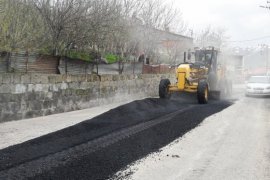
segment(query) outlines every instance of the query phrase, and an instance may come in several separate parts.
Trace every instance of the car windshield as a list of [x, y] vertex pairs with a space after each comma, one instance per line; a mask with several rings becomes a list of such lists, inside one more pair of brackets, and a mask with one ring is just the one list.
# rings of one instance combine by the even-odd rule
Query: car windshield
[[264, 76], [260, 77], [251, 77], [248, 82], [251, 83], [270, 83], [270, 81], [268, 77], [262, 77]]

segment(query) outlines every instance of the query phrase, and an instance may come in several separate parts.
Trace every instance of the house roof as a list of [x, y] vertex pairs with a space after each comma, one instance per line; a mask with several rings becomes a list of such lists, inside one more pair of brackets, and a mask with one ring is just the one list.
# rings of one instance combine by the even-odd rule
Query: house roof
[[159, 38], [166, 40], [177, 40], [178, 37], [180, 41], [180, 37], [182, 41], [184, 39], [191, 41], [193, 41], [193, 38], [191, 37], [186, 36], [182, 35], [172, 32], [159, 29], [154, 28], [152, 27], [148, 27], [144, 25], [136, 25], [136, 26], [141, 28], [142, 30], [146, 30], [146, 29], [150, 30], [155, 33], [159, 33], [161, 37]]

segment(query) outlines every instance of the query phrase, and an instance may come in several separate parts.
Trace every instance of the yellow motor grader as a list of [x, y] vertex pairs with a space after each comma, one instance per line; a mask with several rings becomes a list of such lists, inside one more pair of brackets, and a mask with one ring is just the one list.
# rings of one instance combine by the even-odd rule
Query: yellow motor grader
[[[219, 51], [213, 47], [208, 47], [210, 48], [197, 49], [193, 52], [194, 58], [193, 62], [186, 62], [186, 55], [185, 53], [184, 63], [180, 64], [176, 70], [176, 76], [177, 82], [172, 85], [169, 79], [161, 79], [159, 86], [159, 94], [160, 98], [170, 98], [171, 94], [175, 92], [182, 92], [197, 93], [198, 103], [203, 104], [208, 103], [210, 92], [214, 98], [219, 98], [221, 94], [225, 96], [229, 95], [231, 93], [232, 87], [230, 80], [226, 76], [226, 70], [225, 65], [217, 61]], [[190, 60], [191, 54], [190, 52], [187, 59]]]

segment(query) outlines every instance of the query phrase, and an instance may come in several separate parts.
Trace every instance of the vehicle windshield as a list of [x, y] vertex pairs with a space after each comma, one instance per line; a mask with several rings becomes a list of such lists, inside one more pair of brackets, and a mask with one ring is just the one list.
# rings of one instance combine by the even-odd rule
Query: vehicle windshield
[[251, 83], [270, 83], [270, 81], [268, 77], [254, 77], [254, 76], [250, 78], [248, 82]]
[[196, 62], [205, 62], [206, 60], [210, 60], [212, 55], [211, 51], [207, 52], [209, 51], [196, 51], [195, 56]]

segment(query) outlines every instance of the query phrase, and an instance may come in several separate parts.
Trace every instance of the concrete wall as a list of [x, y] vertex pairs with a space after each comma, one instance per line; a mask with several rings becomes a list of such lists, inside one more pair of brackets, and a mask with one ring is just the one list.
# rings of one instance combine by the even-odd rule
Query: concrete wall
[[0, 122], [23, 119], [53, 114], [88, 108], [105, 104], [123, 101], [129, 99], [133, 99], [158, 95], [158, 87], [160, 79], [167, 77], [174, 80], [174, 75], [105, 75], [101, 76], [89, 75], [53, 75], [31, 74], [0, 74]]

